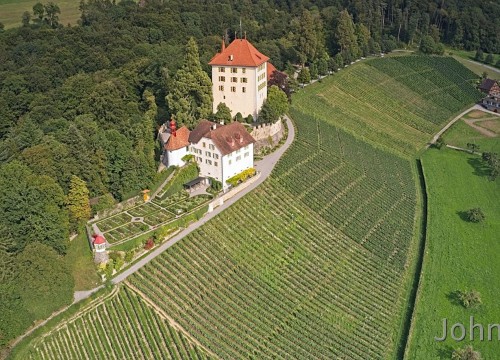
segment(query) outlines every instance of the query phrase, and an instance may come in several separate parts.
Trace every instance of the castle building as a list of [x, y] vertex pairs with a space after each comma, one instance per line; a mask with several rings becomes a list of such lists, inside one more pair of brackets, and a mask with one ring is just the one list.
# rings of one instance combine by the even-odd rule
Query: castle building
[[248, 132], [245, 126], [237, 121], [226, 125], [220, 124], [206, 120], [201, 120], [197, 126], [191, 131], [184, 127], [176, 130], [174, 121], [170, 122], [170, 132], [165, 137], [163, 161], [165, 166], [181, 166], [185, 164], [186, 155], [193, 155], [200, 169], [200, 176], [214, 179], [221, 182], [224, 190], [229, 187], [226, 181], [232, 177], [248, 169], [253, 168], [254, 146], [255, 140]]
[[233, 117], [239, 112], [245, 117], [252, 115], [254, 119], [258, 119], [258, 114], [267, 96], [268, 64], [269, 58], [261, 53], [246, 39], [235, 39], [231, 44], [226, 47], [223, 40], [221, 52], [216, 54], [208, 64], [212, 66], [213, 106], [213, 112], [217, 112], [217, 106], [221, 103], [225, 103], [229, 108]]

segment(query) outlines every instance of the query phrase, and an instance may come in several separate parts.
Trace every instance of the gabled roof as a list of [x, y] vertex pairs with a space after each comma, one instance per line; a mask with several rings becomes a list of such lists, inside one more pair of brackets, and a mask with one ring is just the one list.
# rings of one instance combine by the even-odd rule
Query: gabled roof
[[190, 132], [188, 128], [185, 126], [183, 126], [177, 130], [175, 136], [172, 133], [165, 145], [165, 149], [171, 151], [177, 150], [187, 146], [189, 145], [189, 140], [188, 140]]
[[255, 140], [248, 132], [245, 126], [238, 122], [233, 122], [233, 123], [226, 125], [218, 127], [214, 130], [210, 130], [209, 132], [204, 135], [204, 137], [211, 139], [216, 147], [221, 152], [222, 156], [226, 155], [255, 142]]
[[222, 126], [218, 124], [207, 120], [201, 120], [195, 128], [190, 132], [189, 139], [188, 139], [190, 143], [198, 143], [203, 136], [210, 131], [213, 125], [218, 126]]
[[232, 66], [237, 66], [256, 67], [264, 63], [270, 59], [261, 53], [246, 39], [235, 39], [232, 43], [214, 56], [209, 63], [209, 65]]
[[493, 86], [498, 83], [496, 81], [492, 79], [487, 78], [485, 79], [484, 79], [479, 88], [481, 89], [479, 90], [490, 91]]

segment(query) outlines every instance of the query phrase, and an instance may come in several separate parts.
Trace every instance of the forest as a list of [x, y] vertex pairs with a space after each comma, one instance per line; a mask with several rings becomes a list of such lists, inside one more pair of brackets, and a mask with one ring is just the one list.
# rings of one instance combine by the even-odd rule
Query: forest
[[362, 56], [377, 52], [409, 47], [428, 53], [442, 53], [440, 42], [456, 48], [494, 53], [500, 52], [500, 4], [476, 0], [457, 1], [319, 0], [237, 0], [147, 0], [135, 1], [81, 0], [81, 18], [77, 27], [59, 23], [57, 3], [36, 4], [32, 11], [19, 15], [19, 27], [7, 30], [0, 26], [0, 198], [0, 314], [0, 347], [22, 333], [34, 320], [46, 317], [53, 311], [72, 300], [73, 282], [63, 262], [70, 236], [82, 219], [71, 213], [71, 179], [81, 180], [79, 190], [93, 199], [93, 211], [130, 197], [154, 183], [160, 151], [155, 140], [157, 127], [177, 111], [176, 104], [172, 103], [179, 81], [178, 71], [183, 64], [188, 39], [193, 38], [197, 46], [202, 71], [209, 73], [208, 61], [220, 49], [222, 38], [228, 43], [236, 37], [246, 36], [279, 69], [294, 72], [294, 66], [306, 64], [313, 70], [328, 68], [333, 70]]

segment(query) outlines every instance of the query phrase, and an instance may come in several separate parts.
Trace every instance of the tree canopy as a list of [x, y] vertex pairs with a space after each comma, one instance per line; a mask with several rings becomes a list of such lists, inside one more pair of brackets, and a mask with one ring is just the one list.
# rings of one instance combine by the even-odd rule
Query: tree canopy
[[171, 92], [167, 95], [166, 101], [172, 114], [179, 124], [188, 126], [190, 128], [194, 128], [199, 120], [208, 117], [212, 112], [212, 104], [213, 100], [212, 91], [212, 84], [210, 79], [206, 72], [202, 69], [199, 57], [198, 48], [194, 38], [190, 38], [186, 46], [184, 62], [182, 67], [177, 71], [171, 88]]

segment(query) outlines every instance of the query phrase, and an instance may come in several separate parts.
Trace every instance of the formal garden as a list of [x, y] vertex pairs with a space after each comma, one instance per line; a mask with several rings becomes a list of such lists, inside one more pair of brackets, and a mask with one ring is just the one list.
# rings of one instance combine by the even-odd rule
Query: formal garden
[[192, 195], [181, 186], [188, 180], [193, 178], [198, 175], [196, 164], [188, 164], [174, 172], [170, 181], [159, 191], [158, 195], [147, 201], [136, 206], [126, 209], [119, 213], [106, 218], [97, 220], [90, 223], [93, 228], [93, 232], [101, 232], [111, 247], [133, 240], [146, 233], [173, 222], [186, 215], [200, 209], [214, 197], [210, 193]]

